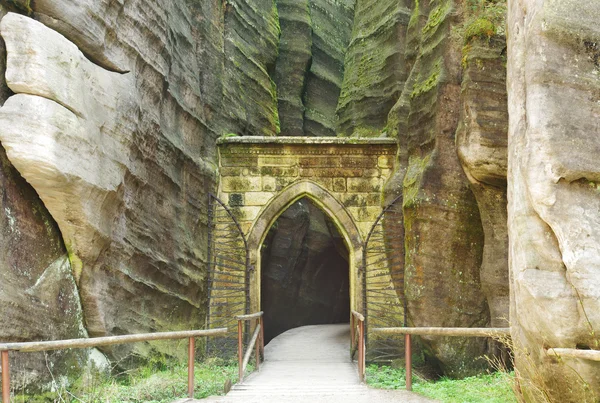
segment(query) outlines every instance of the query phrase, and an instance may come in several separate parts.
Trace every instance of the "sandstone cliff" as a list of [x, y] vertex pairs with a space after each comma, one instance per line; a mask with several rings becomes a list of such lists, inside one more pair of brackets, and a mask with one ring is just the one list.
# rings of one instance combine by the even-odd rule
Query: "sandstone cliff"
[[540, 391], [545, 392], [552, 402], [597, 401], [600, 397], [600, 363], [588, 360], [558, 358], [546, 355], [545, 347], [558, 347], [600, 350], [600, 341], [597, 330], [600, 326], [600, 199], [598, 192], [600, 177], [598, 158], [600, 151], [599, 123], [600, 119], [600, 27], [600, 3], [594, 2], [510, 0], [509, 5], [508, 28], [508, 90], [510, 122], [509, 137], [509, 203], [508, 214], [510, 247], [512, 336], [515, 344], [516, 364], [523, 377], [522, 387], [528, 401], [544, 401]]

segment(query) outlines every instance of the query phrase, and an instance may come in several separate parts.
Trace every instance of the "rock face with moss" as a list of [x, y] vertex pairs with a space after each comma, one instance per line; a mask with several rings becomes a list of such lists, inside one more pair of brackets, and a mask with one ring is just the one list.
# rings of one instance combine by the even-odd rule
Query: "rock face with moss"
[[[199, 82], [198, 56], [195, 52], [200, 34], [188, 24], [194, 21], [192, 9], [174, 3], [167, 8], [136, 7], [113, 10], [115, 3], [49, 2], [37, 3], [38, 19], [53, 23], [54, 30], [32, 19], [14, 14], [5, 15], [0, 26], [8, 51], [6, 79], [13, 94], [0, 110], [1, 125], [0, 140], [11, 162], [34, 188], [58, 225], [65, 244], [56, 246], [57, 251], [68, 251], [72, 270], [71, 284], [81, 298], [86, 328], [90, 335], [97, 336], [202, 327], [204, 320], [206, 298], [203, 242], [205, 234], [206, 191], [214, 186], [215, 134], [204, 125], [211, 112], [213, 98], [201, 96], [201, 87], [214, 88], [214, 84]], [[149, 355], [150, 345], [138, 344], [105, 350], [112, 358], [119, 359], [131, 354]], [[158, 351], [176, 353], [170, 344], [153, 344]], [[31, 333], [31, 338], [46, 339], [55, 336], [48, 332]], [[70, 272], [69, 263], [62, 263], [54, 277]], [[79, 44], [79, 48], [94, 51], [84, 56], [75, 44], [55, 30], [59, 30]], [[52, 259], [32, 257], [37, 263], [58, 261], [60, 255], [53, 254]], [[63, 301], [74, 312], [78, 305], [64, 297]], [[13, 326], [27, 329], [27, 324], [17, 322]], [[51, 225], [51, 234], [59, 231]]]
[[272, 78], [277, 57], [280, 31], [278, 13], [274, 0], [230, 0], [225, 2], [224, 21], [224, 54], [225, 58], [224, 69], [223, 102], [228, 131], [242, 135], [275, 135], [279, 133], [279, 120], [277, 108], [276, 86]]
[[281, 25], [281, 38], [275, 74], [282, 135], [299, 136], [336, 136], [336, 112], [344, 75], [344, 61], [352, 30], [355, 0], [294, 0], [279, 0], [277, 4]]
[[508, 92], [510, 121], [509, 140], [509, 209], [510, 265], [512, 280], [512, 334], [516, 347], [516, 365], [525, 380], [521, 384], [528, 401], [547, 401], [537, 392], [546, 390], [555, 401], [570, 402], [597, 401], [600, 397], [600, 363], [587, 360], [564, 358], [560, 360], [545, 353], [547, 347], [600, 349], [598, 330], [600, 326], [600, 184], [598, 122], [600, 118], [600, 6], [599, 2], [509, 0]]
[[497, 36], [490, 39], [471, 38], [463, 50], [463, 75], [461, 97], [461, 112], [459, 125], [456, 136], [457, 151], [477, 201], [483, 227], [485, 240], [480, 275], [483, 290], [486, 296], [491, 315], [491, 326], [496, 327], [509, 327], [509, 299], [508, 246], [506, 196], [508, 115], [506, 88], [506, 42], [503, 37]]
[[[61, 234], [53, 219], [34, 190], [10, 163], [4, 149], [0, 149], [0, 242], [0, 316], [5, 324], [0, 333], [0, 341], [12, 342], [42, 339], [60, 339], [86, 337], [79, 296], [65, 248], [62, 242]], [[27, 389], [30, 384], [43, 385], [51, 381], [53, 376], [68, 374], [77, 375], [86, 364], [89, 354], [84, 350], [48, 352], [48, 358], [53, 364], [52, 368], [47, 367], [43, 353], [13, 354], [13, 381]], [[0, 40], [0, 74], [4, 77], [6, 57], [4, 42]], [[10, 90], [4, 81], [0, 79], [0, 106], [10, 95]], [[25, 9], [0, 3], [0, 19], [9, 11], [25, 11]]]
[[[409, 320], [413, 326], [484, 327], [490, 324], [490, 313], [480, 282], [480, 269], [483, 245], [483, 231], [477, 204], [456, 153], [455, 134], [459, 120], [461, 81], [461, 43], [450, 40], [451, 25], [459, 23], [454, 17], [457, 5], [450, 1], [415, 1], [406, 36], [407, 40], [405, 58], [410, 72], [400, 98], [390, 113], [388, 126], [390, 134], [398, 137], [400, 151], [395, 175], [387, 185], [388, 200], [401, 188], [404, 217], [405, 243], [405, 275]], [[477, 359], [489, 350], [485, 339], [422, 337], [430, 358], [444, 373], [454, 376], [462, 376], [480, 371], [486, 364], [484, 360]]]
[[277, 86], [278, 108], [282, 136], [304, 136], [305, 111], [304, 100], [308, 70], [311, 66], [312, 56], [312, 20], [309, 0], [279, 0], [277, 4], [281, 29], [281, 34], [274, 80]]
[[337, 111], [339, 121], [337, 127], [338, 135], [362, 137], [380, 136], [386, 125], [388, 113], [399, 98], [408, 74], [405, 58], [405, 36], [410, 17], [411, 1], [383, 0], [378, 1], [368, 0], [357, 0], [352, 38], [346, 55], [343, 85]]

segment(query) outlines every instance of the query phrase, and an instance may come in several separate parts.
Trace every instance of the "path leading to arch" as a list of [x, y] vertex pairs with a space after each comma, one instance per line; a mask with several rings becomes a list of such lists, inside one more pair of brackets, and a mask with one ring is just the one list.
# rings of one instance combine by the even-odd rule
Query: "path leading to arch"
[[229, 394], [223, 397], [215, 397], [203, 400], [185, 400], [181, 402], [212, 402], [233, 403], [240, 402], [269, 403], [274, 402], [359, 403], [398, 402], [421, 403], [433, 401], [406, 391], [387, 391], [371, 389], [359, 382], [356, 364], [351, 362], [349, 356], [350, 337], [348, 323], [340, 325], [326, 325], [306, 326], [290, 330], [274, 338], [265, 348], [265, 361], [258, 372], [253, 373], [241, 384], [235, 385]]

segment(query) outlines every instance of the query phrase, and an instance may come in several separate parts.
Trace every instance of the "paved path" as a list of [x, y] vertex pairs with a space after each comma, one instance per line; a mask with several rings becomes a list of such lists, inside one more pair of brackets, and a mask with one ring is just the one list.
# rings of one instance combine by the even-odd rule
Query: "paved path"
[[350, 345], [349, 324], [329, 325], [306, 326], [290, 330], [273, 339], [265, 348], [265, 362], [261, 365], [260, 370], [247, 377], [243, 383], [234, 385], [230, 393], [225, 396], [199, 400], [183, 400], [179, 403], [187, 402], [258, 403], [274, 402], [357, 403], [399, 402], [416, 403], [432, 402], [433, 401], [407, 391], [387, 391], [371, 389], [359, 382], [356, 364], [350, 361], [349, 352]]

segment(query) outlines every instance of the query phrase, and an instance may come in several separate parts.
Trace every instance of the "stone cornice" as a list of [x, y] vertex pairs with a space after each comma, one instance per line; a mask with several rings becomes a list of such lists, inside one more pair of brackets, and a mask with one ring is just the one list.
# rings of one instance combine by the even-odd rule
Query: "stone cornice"
[[234, 136], [230, 137], [222, 137], [217, 140], [217, 145], [240, 144], [265, 145], [380, 145], [397, 146], [397, 140], [392, 138], [359, 138], [337, 137], [300, 137], [278, 136]]
[[398, 145], [394, 139], [380, 138], [363, 138], [359, 139], [327, 137], [262, 137], [248, 136], [246, 137], [232, 137], [219, 139], [218, 144], [222, 155], [348, 155], [395, 155]]

